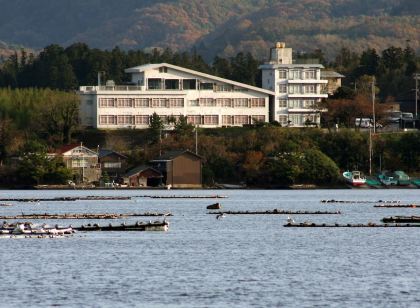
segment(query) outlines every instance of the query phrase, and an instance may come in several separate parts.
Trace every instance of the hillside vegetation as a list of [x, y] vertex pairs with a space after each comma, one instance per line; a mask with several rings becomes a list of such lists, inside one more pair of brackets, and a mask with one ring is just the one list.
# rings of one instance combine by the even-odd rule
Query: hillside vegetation
[[40, 48], [52, 43], [66, 45], [76, 42], [84, 42], [94, 47], [111, 49], [116, 46], [129, 49], [140, 49], [154, 47], [170, 48], [174, 50], [187, 50], [194, 47], [209, 59], [216, 55], [231, 56], [240, 51], [249, 51], [259, 58], [266, 57], [268, 48], [276, 41], [281, 40], [286, 42], [297, 50], [310, 51], [321, 48], [329, 56], [334, 55], [343, 46], [351, 48], [359, 52], [369, 47], [381, 50], [391, 45], [404, 46], [407, 40], [411, 40], [411, 46], [416, 50], [420, 50], [420, 2], [416, 0], [380, 0], [376, 1], [356, 0], [207, 0], [141, 0], [122, 0], [117, 2], [101, 0], [66, 0], [62, 1], [44, 0], [0, 0], [0, 40], [15, 44], [22, 44], [29, 47]]

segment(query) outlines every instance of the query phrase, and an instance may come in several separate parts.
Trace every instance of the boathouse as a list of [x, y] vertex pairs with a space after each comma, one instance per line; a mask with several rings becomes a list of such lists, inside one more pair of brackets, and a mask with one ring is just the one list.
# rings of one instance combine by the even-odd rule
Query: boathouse
[[127, 183], [129, 187], [154, 187], [162, 185], [162, 173], [157, 170], [149, 166], [141, 165], [130, 170], [125, 174], [124, 179], [124, 183]]
[[177, 151], [168, 151], [156, 159], [152, 160], [151, 164], [154, 168], [162, 173], [163, 179], [163, 183], [169, 187], [178, 188], [202, 188], [202, 158], [198, 155], [188, 150], [179, 150]]

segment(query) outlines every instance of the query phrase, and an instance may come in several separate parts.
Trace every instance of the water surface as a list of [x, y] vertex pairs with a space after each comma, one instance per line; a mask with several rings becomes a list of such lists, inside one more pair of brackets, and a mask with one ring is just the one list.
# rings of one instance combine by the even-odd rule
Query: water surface
[[[170, 232], [107, 232], [79, 233], [71, 238], [61, 239], [2, 239], [0, 254], [2, 261], [0, 265], [0, 307], [40, 306], [141, 307], [269, 307], [277, 306], [294, 307], [420, 307], [420, 228], [283, 228], [287, 215], [252, 215], [240, 216], [228, 215], [224, 220], [216, 220], [214, 215], [207, 215], [205, 207], [219, 200], [225, 210], [264, 210], [277, 208], [287, 210], [340, 210], [344, 214], [315, 216], [306, 215], [292, 216], [297, 222], [306, 220], [329, 223], [355, 223], [380, 222], [381, 217], [393, 215], [420, 215], [420, 209], [374, 209], [372, 203], [348, 204], [321, 204], [320, 199], [365, 200], [399, 200], [404, 203], [420, 203], [419, 190], [385, 190], [207, 190], [137, 191], [0, 191], [0, 198], [44, 198], [64, 196], [110, 195], [227, 195], [227, 199], [159, 199], [137, 198], [126, 201], [88, 201], [25, 203], [14, 202], [14, 207], [0, 208], [1, 215], [27, 213], [124, 212], [169, 211], [175, 215], [170, 218]], [[65, 225], [93, 222], [106, 223], [110, 221], [54, 221], [49, 222]], [[117, 221], [134, 222], [136, 218]]]

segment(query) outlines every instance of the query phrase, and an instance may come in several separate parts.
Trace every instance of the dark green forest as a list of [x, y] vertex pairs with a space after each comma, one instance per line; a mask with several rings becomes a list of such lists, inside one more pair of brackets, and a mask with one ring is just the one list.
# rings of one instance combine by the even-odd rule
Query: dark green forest
[[[211, 63], [206, 62], [201, 55], [194, 50], [190, 52], [175, 52], [168, 48], [164, 50], [155, 49], [150, 52], [136, 50], [124, 51], [117, 47], [111, 50], [100, 50], [81, 43], [77, 43], [65, 48], [58, 45], [50, 45], [46, 47], [37, 55], [27, 53], [23, 50], [9, 57], [0, 67], [0, 87], [23, 88], [32, 87], [53, 89], [67, 91], [76, 89], [82, 85], [93, 85], [97, 83], [97, 72], [105, 72], [104, 79], [114, 80], [116, 84], [122, 84], [128, 82], [128, 76], [124, 72], [125, 68], [151, 63], [159, 63], [164, 62], [181, 66], [206, 73], [256, 86], [261, 86], [261, 74], [258, 68], [262, 61], [257, 60], [251, 53], [239, 53], [232, 57], [215, 57]], [[376, 75], [379, 98], [384, 101], [387, 99], [410, 100], [414, 98], [413, 90], [415, 85], [412, 75], [420, 69], [420, 57], [408, 43], [405, 48], [391, 46], [380, 53], [374, 49], [366, 49], [360, 54], [343, 47], [336, 55], [333, 61], [327, 61], [324, 51], [316, 50], [310, 53], [296, 54], [294, 58], [316, 58], [329, 69], [333, 69], [345, 75], [344, 88], [338, 95], [350, 96], [355, 94], [354, 89], [361, 89], [365, 86], [359, 79], [366, 75]]]

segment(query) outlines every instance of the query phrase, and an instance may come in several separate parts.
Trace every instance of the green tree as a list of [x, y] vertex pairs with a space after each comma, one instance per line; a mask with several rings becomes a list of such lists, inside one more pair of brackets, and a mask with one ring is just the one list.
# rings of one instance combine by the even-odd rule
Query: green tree
[[156, 112], [154, 112], [151, 117], [150, 119], [149, 130], [152, 142], [155, 143], [159, 142], [159, 141], [161, 138], [162, 131], [164, 127], [164, 124], [162, 120], [159, 115], [158, 116]]

